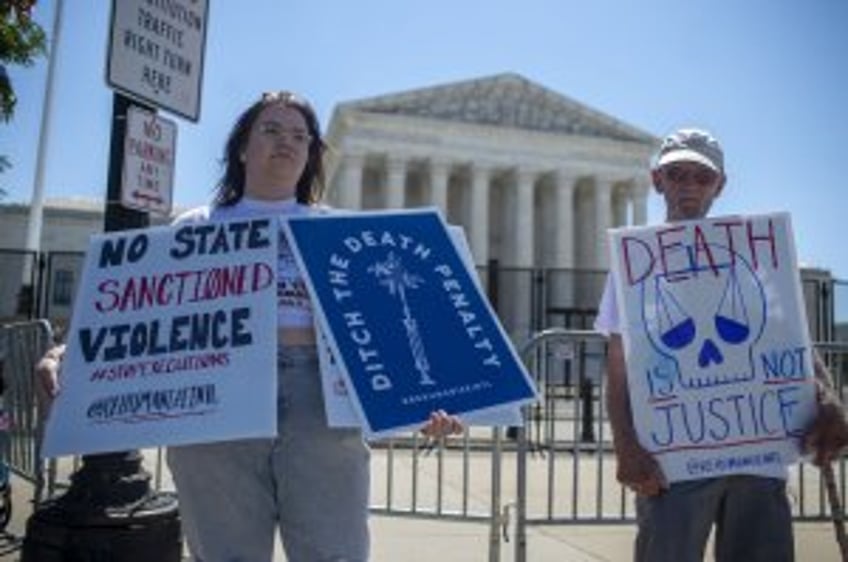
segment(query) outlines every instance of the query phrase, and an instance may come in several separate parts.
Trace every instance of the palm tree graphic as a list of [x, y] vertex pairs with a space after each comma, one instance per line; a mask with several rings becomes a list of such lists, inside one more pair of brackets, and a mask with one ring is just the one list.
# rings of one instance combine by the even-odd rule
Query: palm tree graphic
[[368, 271], [376, 276], [380, 284], [388, 288], [390, 295], [399, 297], [403, 311], [403, 316], [402, 320], [414, 361], [416, 370], [421, 374], [419, 385], [433, 385], [437, 382], [429, 375], [430, 367], [418, 328], [416, 319], [412, 315], [407, 301], [406, 294], [407, 289], [416, 289], [425, 282], [422, 278], [406, 271], [399, 257], [390, 251], [385, 261], [376, 263], [369, 267]]

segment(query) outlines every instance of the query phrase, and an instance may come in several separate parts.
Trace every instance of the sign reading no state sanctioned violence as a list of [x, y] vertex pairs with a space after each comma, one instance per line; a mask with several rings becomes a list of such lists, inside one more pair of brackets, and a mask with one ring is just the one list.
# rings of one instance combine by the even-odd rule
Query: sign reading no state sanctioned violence
[[45, 456], [106, 452], [145, 447], [276, 435], [276, 303], [277, 223], [266, 219], [176, 225], [92, 237], [74, 309], [61, 376], [61, 391], [50, 413], [43, 448]]
[[289, 218], [284, 225], [315, 302], [319, 319], [333, 354], [340, 366], [366, 435], [375, 436], [421, 425], [433, 410], [443, 409], [452, 414], [473, 413], [523, 404], [536, 398], [533, 385], [503, 330], [456, 249], [439, 214], [433, 210], [337, 214]]
[[739, 473], [781, 477], [799, 454], [799, 438], [815, 413], [812, 352], [802, 300], [795, 249], [788, 214], [767, 215], [723, 217], [648, 227], [618, 229], [611, 231], [612, 269], [622, 326], [633, 415], [640, 442], [656, 456], [670, 481], [697, 479]]

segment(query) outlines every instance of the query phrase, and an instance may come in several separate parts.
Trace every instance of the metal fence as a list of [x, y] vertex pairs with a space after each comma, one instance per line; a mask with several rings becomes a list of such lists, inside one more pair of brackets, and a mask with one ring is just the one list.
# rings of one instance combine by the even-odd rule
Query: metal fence
[[[499, 561], [502, 542], [512, 528], [517, 560], [525, 560], [528, 528], [555, 525], [633, 523], [633, 495], [615, 481], [616, 462], [611, 448], [611, 434], [604, 404], [605, 340], [595, 332], [555, 328], [536, 333], [520, 350], [539, 391], [540, 401], [525, 409], [525, 428], [469, 427], [463, 436], [432, 443], [416, 434], [372, 443], [372, 512], [392, 516], [482, 522], [489, 524], [489, 561]], [[45, 471], [37, 459], [38, 416], [33, 414], [30, 370], [49, 340], [49, 329], [42, 324], [7, 326], [22, 340], [7, 361], [7, 372], [14, 372], [10, 385], [22, 387], [13, 391], [17, 419], [9, 459], [18, 473], [38, 483]], [[790, 488], [793, 498], [793, 513], [797, 520], [826, 520], [830, 515], [824, 485], [817, 469], [803, 463], [791, 469]], [[843, 398], [848, 374], [848, 343], [817, 344], [817, 349], [834, 374], [838, 391]], [[161, 448], [143, 451], [156, 490], [175, 489], [164, 463]], [[48, 480], [63, 489], [78, 463], [77, 458], [63, 458]], [[843, 460], [837, 468], [839, 495], [846, 500], [846, 467]]]
[[[546, 328], [587, 329], [591, 328], [607, 273], [600, 270], [554, 268], [522, 268], [506, 267], [493, 260], [478, 269], [478, 275], [503, 326], [514, 342], [524, 342], [534, 334]], [[61, 332], [70, 318], [74, 296], [81, 277], [84, 254], [80, 252], [32, 252], [0, 249], [0, 323], [46, 317], [57, 332]], [[830, 275], [818, 270], [802, 270], [803, 290], [812, 338], [819, 341], [841, 340], [848, 341], [848, 282], [833, 279]]]
[[36, 363], [52, 344], [52, 331], [48, 322], [41, 320], [29, 322], [13, 323], [0, 327], [0, 338], [5, 339], [3, 344], [6, 354], [2, 361], [2, 375], [4, 383], [3, 406], [10, 418], [8, 433], [7, 450], [3, 451], [3, 458], [15, 473], [32, 481], [35, 487], [34, 500], [39, 501], [42, 497], [46, 478], [45, 465], [41, 459], [40, 444], [44, 418], [43, 413], [38, 410], [36, 401], [33, 375]]
[[[538, 385], [542, 400], [527, 410], [525, 427], [517, 432], [518, 443], [516, 479], [515, 561], [526, 561], [527, 528], [549, 525], [630, 523], [634, 521], [633, 494], [616, 482], [616, 460], [612, 452], [611, 433], [605, 408], [604, 385], [600, 376], [605, 373], [606, 345], [604, 338], [596, 332], [549, 329], [536, 334], [523, 348], [522, 353]], [[795, 521], [824, 521], [831, 517], [824, 478], [819, 470], [805, 461], [790, 468], [789, 490]], [[848, 375], [848, 342], [822, 342], [815, 344], [816, 350], [831, 372], [838, 395], [845, 404]], [[837, 488], [842, 506], [846, 499], [846, 463], [844, 457], [836, 466]]]

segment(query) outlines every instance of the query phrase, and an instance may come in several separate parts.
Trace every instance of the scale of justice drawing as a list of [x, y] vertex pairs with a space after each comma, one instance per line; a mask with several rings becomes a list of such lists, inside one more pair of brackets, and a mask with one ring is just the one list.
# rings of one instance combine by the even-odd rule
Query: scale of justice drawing
[[671, 482], [737, 473], [781, 476], [799, 456], [799, 438], [815, 413], [812, 348], [809, 337], [789, 217], [785, 213], [757, 216], [716, 218], [650, 227], [624, 228], [611, 231], [612, 270], [625, 347], [629, 389], [636, 430], [642, 445], [655, 455]]
[[460, 255], [442, 218], [435, 209], [349, 213], [290, 218], [283, 224], [313, 299], [319, 330], [325, 338], [333, 365], [343, 377], [356, 417], [368, 436], [377, 437], [421, 425], [433, 411], [441, 409], [479, 423], [515, 420], [518, 407], [535, 399], [534, 385], [464, 259]]

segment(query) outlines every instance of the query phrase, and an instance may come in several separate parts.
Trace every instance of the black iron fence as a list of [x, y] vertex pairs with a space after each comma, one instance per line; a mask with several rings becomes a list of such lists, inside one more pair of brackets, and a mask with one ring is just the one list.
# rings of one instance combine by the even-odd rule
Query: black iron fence
[[[553, 327], [574, 330], [591, 329], [606, 278], [606, 272], [599, 270], [553, 268], [519, 268], [502, 266], [495, 260], [478, 268], [479, 278], [506, 331], [516, 343], [526, 341], [534, 332]], [[57, 334], [61, 335], [71, 316], [74, 296], [81, 279], [84, 256], [83, 252], [33, 252], [0, 249], [0, 321], [5, 323], [40, 318], [48, 319]], [[836, 280], [819, 270], [802, 270], [803, 291], [808, 313], [811, 337], [815, 341], [848, 341], [848, 281]]]
[[[499, 561], [503, 537], [513, 531], [516, 560], [527, 560], [528, 528], [582, 524], [630, 523], [634, 522], [633, 495], [616, 481], [616, 460], [612, 452], [611, 433], [605, 402], [606, 341], [599, 333], [582, 330], [549, 329], [535, 334], [519, 348], [539, 392], [540, 401], [525, 409], [525, 427], [510, 434], [500, 428], [468, 427], [464, 436], [432, 444], [414, 434], [372, 443], [372, 512], [395, 517], [411, 517], [488, 522], [490, 527], [489, 561]], [[68, 485], [70, 476], [78, 466], [78, 458], [65, 457], [53, 462], [45, 476], [45, 467], [38, 463], [37, 438], [42, 420], [37, 414], [31, 391], [31, 365], [44, 347], [48, 327], [42, 322], [27, 322], [3, 327], [15, 344], [9, 360], [10, 385], [21, 387], [10, 393], [7, 405], [14, 421], [10, 447], [5, 456], [18, 474], [36, 482], [36, 500], [44, 484], [47, 497]], [[821, 471], [802, 462], [791, 467], [789, 483], [795, 520], [824, 521], [832, 516]], [[815, 347], [834, 375], [837, 392], [844, 401], [848, 396], [848, 343], [818, 342]], [[175, 490], [160, 449], [144, 450], [146, 468], [152, 472], [155, 490]], [[835, 493], [844, 506], [848, 495], [848, 466], [842, 458], [836, 465]]]

